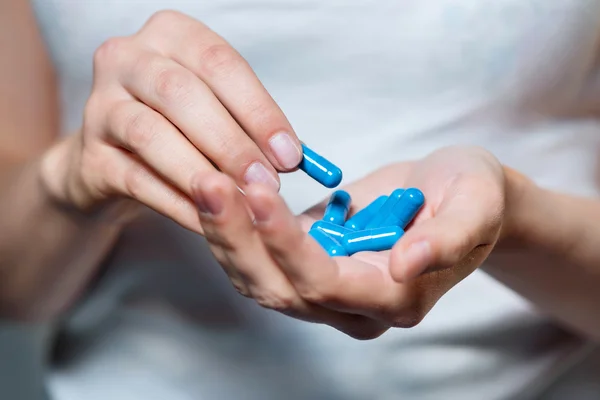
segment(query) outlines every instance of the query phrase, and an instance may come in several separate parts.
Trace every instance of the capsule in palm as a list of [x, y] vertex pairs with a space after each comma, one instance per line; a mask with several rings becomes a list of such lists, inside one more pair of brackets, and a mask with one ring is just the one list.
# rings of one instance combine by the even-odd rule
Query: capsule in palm
[[302, 144], [303, 155], [301, 163], [299, 165], [299, 169], [303, 170], [308, 175], [326, 187], [331, 188], [337, 187], [342, 182], [342, 172], [340, 168], [336, 166], [328, 160], [315, 152], [304, 144]]
[[384, 203], [367, 224], [364, 229], [371, 229], [381, 227], [384, 221], [392, 211], [395, 205], [404, 193], [405, 189], [400, 188], [393, 191]]
[[338, 256], [346, 256], [348, 255], [344, 247], [340, 243], [320, 229], [311, 229], [308, 234], [313, 237], [329, 255], [333, 257]]
[[348, 219], [344, 225], [347, 228], [353, 230], [361, 230], [365, 228], [367, 224], [378, 212], [381, 207], [387, 200], [388, 196], [382, 195], [372, 202], [349, 219]]
[[343, 226], [322, 220], [318, 220], [312, 225], [311, 230], [318, 229], [322, 230], [323, 232], [337, 240], [341, 240], [345, 234], [352, 232]]
[[418, 189], [414, 188], [410, 188], [405, 190], [405, 191], [396, 203], [388, 216], [383, 221], [382, 226], [398, 226], [403, 229], [412, 221], [424, 204], [425, 200], [423, 193]]
[[351, 201], [351, 196], [347, 192], [342, 190], [338, 190], [332, 194], [324, 212], [323, 220], [331, 223], [339, 225], [343, 225], [345, 221], [350, 205]]
[[391, 249], [394, 245], [404, 234], [404, 230], [397, 226], [390, 226], [386, 227], [382, 227], [352, 232], [345, 235], [342, 239], [342, 245], [348, 255], [351, 255], [359, 252], [370, 251], [377, 252]]

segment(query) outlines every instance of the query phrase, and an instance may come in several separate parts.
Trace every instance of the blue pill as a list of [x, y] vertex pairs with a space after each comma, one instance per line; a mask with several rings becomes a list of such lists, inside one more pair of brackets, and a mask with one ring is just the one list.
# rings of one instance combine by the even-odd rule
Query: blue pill
[[350, 207], [351, 200], [351, 196], [347, 192], [342, 190], [338, 190], [332, 194], [324, 212], [323, 220], [329, 222], [339, 225], [343, 225], [346, 219], [347, 214]]
[[360, 230], [364, 229], [369, 221], [376, 215], [378, 211], [381, 207], [387, 200], [388, 196], [382, 195], [372, 202], [349, 219], [348, 219], [344, 225], [347, 228], [353, 230]]
[[404, 230], [397, 226], [386, 226], [388, 227], [383, 227], [352, 232], [345, 235], [342, 239], [342, 244], [348, 255], [351, 255], [359, 252], [368, 251], [383, 251], [391, 249], [394, 245], [404, 234]]
[[308, 175], [326, 187], [331, 188], [337, 187], [342, 182], [342, 173], [341, 169], [303, 144], [302, 143], [303, 157], [299, 167], [302, 170]]
[[387, 217], [382, 224], [382, 226], [398, 226], [403, 229], [410, 223], [422, 207], [424, 205], [425, 199], [423, 194], [419, 189], [413, 188], [408, 188], [396, 203], [391, 212]]
[[346, 234], [352, 231], [340, 225], [335, 224], [327, 221], [319, 220], [321, 221], [317, 221], [312, 225], [311, 230], [318, 229], [322, 230], [324, 232], [328, 235], [339, 241]]
[[344, 247], [340, 243], [320, 229], [310, 229], [309, 233], [321, 246], [329, 255], [333, 257], [338, 256], [346, 256], [348, 255]]
[[383, 223], [392, 211], [396, 203], [401, 197], [404, 193], [405, 189], [400, 188], [393, 191], [385, 202], [378, 211], [368, 223], [365, 227], [365, 229], [371, 229], [381, 227]]

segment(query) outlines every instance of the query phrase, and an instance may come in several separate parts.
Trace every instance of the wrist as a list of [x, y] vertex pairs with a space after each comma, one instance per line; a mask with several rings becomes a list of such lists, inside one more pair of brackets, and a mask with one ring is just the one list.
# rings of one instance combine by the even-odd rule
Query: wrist
[[499, 241], [514, 240], [520, 240], [527, 235], [527, 226], [532, 210], [528, 204], [533, 196], [540, 190], [533, 181], [521, 173], [507, 166], [503, 166], [505, 183], [505, 205], [504, 218], [500, 234]]
[[83, 202], [77, 200], [83, 197], [80, 193], [82, 192], [74, 182], [73, 165], [74, 165], [73, 158], [75, 143], [75, 137], [69, 137], [58, 142], [46, 151], [38, 165], [38, 176], [42, 189], [48, 200], [61, 209], [83, 214]]

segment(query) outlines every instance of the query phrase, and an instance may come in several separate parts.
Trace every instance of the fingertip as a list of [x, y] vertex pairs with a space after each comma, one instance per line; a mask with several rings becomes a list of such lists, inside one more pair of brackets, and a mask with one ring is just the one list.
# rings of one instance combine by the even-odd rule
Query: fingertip
[[253, 184], [246, 187], [245, 193], [247, 201], [254, 215], [256, 222], [267, 222], [270, 218], [272, 212], [274, 208], [274, 199], [277, 194], [273, 192], [271, 188], [262, 184]]
[[218, 171], [205, 171], [197, 173], [193, 176], [192, 181], [192, 193], [201, 192], [199, 193], [213, 192], [220, 189], [227, 189], [229, 183], [226, 175]]
[[191, 187], [193, 200], [195, 201], [197, 207], [201, 213], [215, 216], [221, 213], [227, 200], [236, 194], [237, 187], [231, 178], [220, 172], [215, 171], [197, 173], [192, 179]]

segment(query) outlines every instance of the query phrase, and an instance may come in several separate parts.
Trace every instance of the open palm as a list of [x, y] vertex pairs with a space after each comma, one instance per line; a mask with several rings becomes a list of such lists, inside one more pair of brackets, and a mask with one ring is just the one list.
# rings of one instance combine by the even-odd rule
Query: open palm
[[201, 213], [201, 222], [214, 253], [240, 292], [255, 299], [261, 305], [301, 319], [328, 324], [356, 338], [376, 338], [390, 327], [412, 327], [422, 319], [441, 296], [480, 265], [496, 243], [503, 221], [504, 199], [504, 170], [492, 155], [479, 148], [450, 147], [438, 151], [421, 160], [394, 164], [379, 170], [345, 187], [353, 197], [351, 213], [361, 209], [377, 197], [400, 187], [417, 187], [425, 193], [426, 203], [405, 234], [391, 251], [358, 253], [350, 257], [330, 257], [307, 233], [311, 225], [323, 215], [325, 201], [297, 217], [293, 216], [281, 198], [270, 189], [259, 185], [248, 187], [245, 198], [227, 176], [217, 173], [203, 176], [196, 190], [197, 200], [202, 203], [204, 210], [213, 208], [213, 212]]

